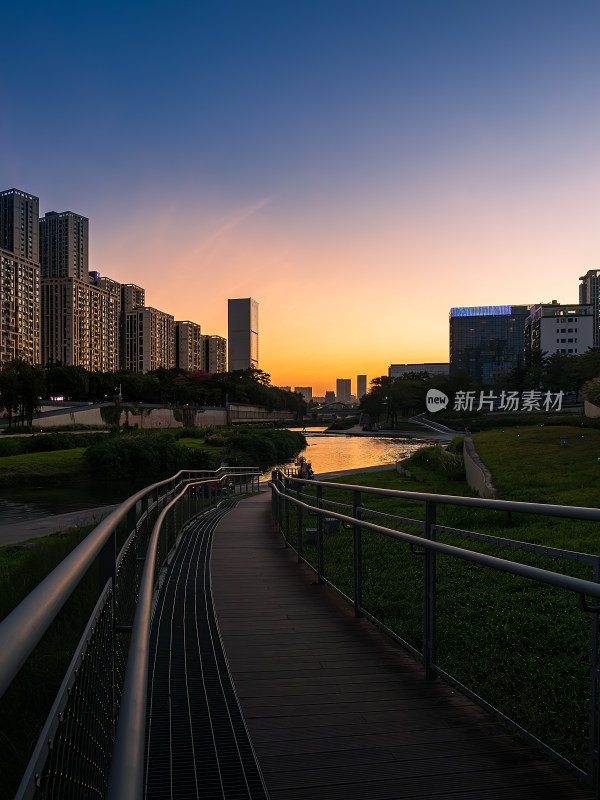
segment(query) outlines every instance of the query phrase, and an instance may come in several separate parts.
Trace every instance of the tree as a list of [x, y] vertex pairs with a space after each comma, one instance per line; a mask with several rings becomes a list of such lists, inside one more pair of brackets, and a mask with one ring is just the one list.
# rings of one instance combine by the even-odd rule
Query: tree
[[89, 377], [90, 373], [83, 367], [63, 364], [59, 362], [46, 367], [46, 379], [49, 396], [62, 396], [69, 399], [82, 400], [88, 398], [89, 388]]
[[21, 424], [31, 426], [34, 414], [39, 410], [40, 399], [45, 392], [46, 384], [44, 369], [30, 364], [22, 359], [16, 359], [5, 364], [0, 373], [0, 392], [2, 396], [2, 401], [9, 414], [9, 426], [12, 420], [12, 411], [17, 410]]

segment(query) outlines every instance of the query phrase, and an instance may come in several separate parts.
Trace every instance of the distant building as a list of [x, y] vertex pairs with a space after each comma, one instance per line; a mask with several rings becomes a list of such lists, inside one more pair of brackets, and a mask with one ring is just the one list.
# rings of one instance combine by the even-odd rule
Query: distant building
[[144, 307], [146, 305], [145, 300], [145, 290], [141, 287], [134, 284], [121, 284], [121, 300], [122, 308], [124, 312], [130, 311], [136, 308]]
[[0, 192], [0, 249], [39, 265], [39, 198], [14, 188]]
[[175, 324], [174, 317], [160, 310], [150, 307], [139, 307], [125, 312], [126, 340], [125, 369], [135, 372], [146, 373], [162, 367], [169, 369], [175, 366]]
[[87, 275], [88, 281], [72, 277], [45, 278], [41, 282], [41, 304], [42, 308], [41, 331], [42, 362], [46, 364], [58, 362], [74, 366], [80, 366], [90, 371], [108, 372], [119, 369], [118, 354], [118, 338], [120, 307], [120, 296], [116, 282], [106, 279], [105, 287], [91, 282]]
[[586, 274], [580, 277], [579, 296], [579, 303], [582, 305], [591, 305], [594, 320], [593, 327], [593, 342], [592, 347], [596, 348], [600, 348], [600, 270], [589, 270]]
[[202, 344], [201, 327], [199, 324], [189, 321], [175, 321], [175, 330], [176, 366], [181, 369], [185, 370], [202, 371]]
[[388, 376], [391, 378], [396, 378], [411, 372], [427, 372], [430, 376], [445, 375], [449, 374], [450, 366], [448, 362], [435, 362], [431, 363], [397, 364], [390, 365], [388, 369]]
[[47, 212], [44, 217], [39, 219], [39, 240], [40, 262], [42, 273], [42, 279], [49, 278], [75, 278], [84, 282], [88, 283], [88, 219], [71, 211], [59, 212]]
[[350, 403], [351, 393], [351, 379], [336, 379], [336, 400], [340, 402], [346, 403]]
[[119, 325], [119, 365], [120, 369], [127, 369], [126, 365], [127, 361], [127, 353], [132, 349], [127, 342], [128, 329], [126, 313], [137, 308], [141, 308], [145, 307], [145, 289], [135, 284], [120, 284], [121, 302], [121, 311]]
[[41, 355], [40, 344], [40, 276], [38, 232], [39, 199], [34, 196], [16, 189], [10, 189], [0, 193], [0, 364], [19, 357], [31, 364], [39, 364]]
[[291, 387], [289, 386], [280, 386], [279, 389], [283, 391], [287, 391], [289, 392], [291, 391]]
[[363, 396], [367, 394], [367, 375], [357, 375], [356, 382], [356, 396], [358, 403]]
[[201, 335], [202, 357], [202, 370], [211, 374], [224, 373], [227, 371], [227, 340], [223, 337], [215, 335]]
[[450, 372], [465, 370], [474, 381], [482, 385], [491, 385], [505, 374], [523, 363], [525, 322], [529, 314], [529, 305], [504, 305], [497, 306], [463, 307], [452, 308], [450, 312]]
[[0, 248], [0, 364], [19, 358], [31, 364], [39, 364], [41, 359], [40, 340], [40, 268], [38, 263]]
[[335, 402], [336, 398], [335, 392], [331, 391], [326, 391], [325, 395], [324, 402], [327, 403]]
[[302, 395], [306, 403], [310, 403], [312, 400], [312, 387], [294, 387], [294, 392]]
[[586, 352], [592, 345], [597, 319], [592, 305], [584, 304], [562, 305], [554, 301], [550, 304], [539, 304], [531, 307], [530, 313], [525, 322], [524, 339], [525, 351], [539, 350], [550, 355], [554, 353], [571, 354], [576, 355]]
[[251, 298], [228, 299], [228, 337], [229, 359], [229, 371], [240, 370], [251, 368], [258, 368], [258, 303]]

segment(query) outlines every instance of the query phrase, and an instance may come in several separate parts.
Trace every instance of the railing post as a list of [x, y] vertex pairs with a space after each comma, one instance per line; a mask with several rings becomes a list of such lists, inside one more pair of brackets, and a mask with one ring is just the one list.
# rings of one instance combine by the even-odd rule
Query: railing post
[[289, 546], [290, 522], [290, 502], [288, 494], [289, 490], [289, 481], [287, 477], [284, 479], [285, 503], [286, 510], [285, 513], [286, 515], [284, 541], [285, 539], [285, 547], [288, 548]]
[[[353, 571], [354, 593], [354, 601], [355, 617], [362, 617], [362, 530], [360, 525], [355, 524], [353, 527]], [[353, 508], [352, 517], [358, 520], [360, 519], [361, 493], [359, 490], [353, 490]]]
[[[302, 507], [298, 505], [296, 508], [297, 520], [297, 550], [298, 562], [301, 562], [302, 558], [303, 542], [302, 528], [303, 522], [303, 513]], [[296, 495], [296, 499], [300, 501], [301, 485], [297, 483]]]
[[[600, 750], [600, 674], [598, 658], [599, 613], [592, 613], [590, 621], [590, 699], [588, 727], [588, 775], [592, 776], [596, 799], [600, 798], [600, 766], [598, 762]], [[593, 564], [593, 579], [596, 583], [600, 582], [600, 558], [596, 557]]]
[[[317, 512], [317, 575], [319, 584], [323, 582], [323, 515]], [[317, 508], [322, 509], [322, 487], [317, 485]]]
[[[426, 671], [426, 677], [430, 679], [436, 676], [433, 670], [436, 656], [436, 621], [435, 612], [436, 590], [436, 554], [431, 550], [425, 547], [423, 558], [423, 655]], [[436, 503], [427, 499], [425, 509], [425, 539], [430, 540], [435, 540], [435, 532], [433, 528], [436, 523]]]

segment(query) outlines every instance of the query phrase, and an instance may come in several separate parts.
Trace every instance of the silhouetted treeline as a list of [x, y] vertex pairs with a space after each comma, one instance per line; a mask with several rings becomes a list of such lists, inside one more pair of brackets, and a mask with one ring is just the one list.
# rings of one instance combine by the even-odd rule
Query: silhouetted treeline
[[215, 374], [162, 368], [145, 374], [126, 371], [101, 373], [59, 363], [46, 366], [33, 366], [24, 361], [16, 360], [5, 364], [0, 371], [0, 403], [9, 416], [17, 416], [23, 424], [29, 424], [42, 399], [59, 396], [69, 400], [93, 402], [111, 401], [116, 394], [120, 394], [124, 402], [206, 406], [222, 406], [229, 402], [256, 404], [271, 410], [288, 409], [301, 415], [307, 406], [301, 395], [272, 386], [270, 376], [262, 370], [251, 369]]

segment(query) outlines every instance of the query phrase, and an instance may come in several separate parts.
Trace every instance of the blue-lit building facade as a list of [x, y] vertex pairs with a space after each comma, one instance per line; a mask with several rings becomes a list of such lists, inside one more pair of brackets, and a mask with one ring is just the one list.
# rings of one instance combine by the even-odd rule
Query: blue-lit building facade
[[450, 312], [450, 372], [466, 371], [474, 382], [483, 385], [491, 385], [501, 380], [502, 376], [523, 363], [524, 353], [524, 330], [530, 307], [526, 305], [502, 305], [496, 306], [461, 307], [452, 308]]

